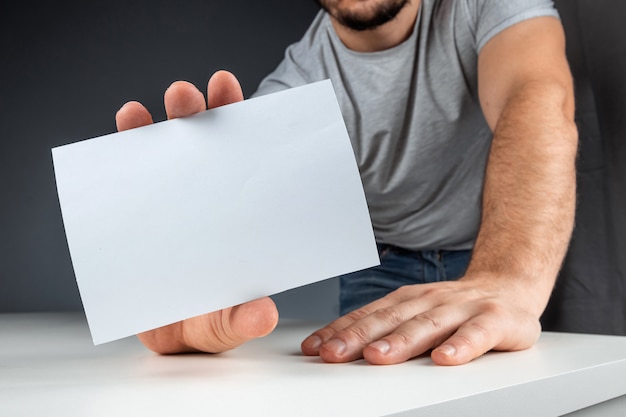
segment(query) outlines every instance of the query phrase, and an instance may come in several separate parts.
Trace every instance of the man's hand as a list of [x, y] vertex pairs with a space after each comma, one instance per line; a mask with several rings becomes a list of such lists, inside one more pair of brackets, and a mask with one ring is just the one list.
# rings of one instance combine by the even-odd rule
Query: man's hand
[[412, 285], [403, 287], [383, 298], [354, 311], [312, 334], [302, 344], [302, 352], [308, 355], [318, 355], [326, 362], [344, 362], [364, 358], [371, 364], [393, 364], [403, 362], [433, 349], [431, 359], [439, 365], [456, 365], [466, 363], [492, 349], [510, 351], [528, 348], [536, 342], [541, 330], [535, 305], [531, 289], [497, 287], [498, 280], [488, 277], [473, 279], [467, 276], [459, 281]]
[[[263, 298], [248, 303], [189, 319], [137, 335], [144, 345], [157, 353], [166, 354], [199, 351], [217, 353], [231, 349], [251, 339], [268, 335], [275, 327], [278, 320], [278, 313], [275, 305], [271, 299]], [[179, 81], [172, 84], [165, 93], [164, 102], [168, 119], [189, 116], [207, 109], [203, 94], [192, 85], [186, 82]], [[208, 84], [208, 109], [244, 100], [241, 88], [234, 75], [224, 71], [219, 71], [212, 76]], [[144, 106], [137, 102], [128, 102], [116, 113], [116, 122], [119, 132], [153, 123], [152, 116]]]

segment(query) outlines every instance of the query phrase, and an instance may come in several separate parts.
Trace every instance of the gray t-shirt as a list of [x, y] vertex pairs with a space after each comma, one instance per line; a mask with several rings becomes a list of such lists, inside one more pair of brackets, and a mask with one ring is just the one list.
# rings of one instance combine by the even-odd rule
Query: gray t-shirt
[[558, 16], [550, 0], [423, 0], [415, 28], [409, 39], [394, 48], [375, 53], [361, 53], [350, 50], [340, 41], [327, 15], [320, 11], [302, 40], [288, 48], [284, 59], [277, 69], [263, 80], [255, 96], [330, 78], [333, 83], [352, 143], [362, 179], [377, 241], [415, 250], [471, 249], [479, 228], [484, 171], [492, 137], [479, 105], [477, 86], [477, 67], [478, 53], [488, 40], [506, 28], [526, 19], [541, 16]]

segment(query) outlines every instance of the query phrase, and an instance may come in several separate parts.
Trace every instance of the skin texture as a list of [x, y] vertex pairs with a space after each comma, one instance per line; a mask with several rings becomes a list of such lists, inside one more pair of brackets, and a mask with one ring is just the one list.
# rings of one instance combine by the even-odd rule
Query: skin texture
[[[429, 351], [433, 362], [442, 365], [456, 365], [466, 363], [490, 350], [518, 350], [533, 346], [540, 334], [539, 318], [546, 305], [567, 247], [573, 225], [575, 194], [575, 160], [577, 148], [577, 135], [573, 117], [574, 106], [572, 82], [564, 51], [564, 35], [559, 20], [548, 17], [527, 20], [506, 29], [487, 43], [479, 55], [479, 97], [484, 114], [494, 134], [485, 180], [482, 223], [469, 267], [464, 277], [457, 281], [405, 286], [376, 301], [340, 318], [314, 333], [301, 343], [305, 355], [319, 355], [325, 362], [347, 362], [362, 358], [372, 364], [390, 364], [402, 362]], [[268, 298], [192, 319], [139, 335], [142, 342], [151, 349], [161, 353], [192, 351], [219, 352], [271, 331], [277, 322], [276, 308]], [[372, 30], [356, 31], [342, 26], [332, 15], [339, 9], [364, 14], [370, 5], [392, 0], [320, 0], [330, 11], [335, 29], [347, 47], [361, 51], [374, 51], [394, 46], [406, 39], [413, 27], [419, 8], [419, 1], [410, 1], [393, 20]], [[174, 83], [165, 94], [166, 110], [169, 118], [192, 114], [206, 108], [202, 94], [188, 83]], [[224, 72], [215, 74], [209, 83], [208, 95], [209, 107], [240, 100], [241, 92], [234, 77]], [[122, 130], [150, 123], [151, 115], [139, 103], [131, 102], [122, 107], [117, 116], [118, 128]]]

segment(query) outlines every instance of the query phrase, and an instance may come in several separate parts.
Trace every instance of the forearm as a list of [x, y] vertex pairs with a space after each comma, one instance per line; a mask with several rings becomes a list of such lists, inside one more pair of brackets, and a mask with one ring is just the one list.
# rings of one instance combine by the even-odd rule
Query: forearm
[[570, 86], [547, 82], [530, 82], [518, 89], [505, 106], [494, 131], [494, 138], [488, 162], [484, 187], [482, 220], [472, 259], [465, 279], [490, 279], [519, 290], [520, 294], [534, 294], [529, 306], [538, 316], [544, 310], [567, 248], [573, 226], [575, 206], [575, 159], [577, 147], [577, 135], [573, 117], [573, 100]]

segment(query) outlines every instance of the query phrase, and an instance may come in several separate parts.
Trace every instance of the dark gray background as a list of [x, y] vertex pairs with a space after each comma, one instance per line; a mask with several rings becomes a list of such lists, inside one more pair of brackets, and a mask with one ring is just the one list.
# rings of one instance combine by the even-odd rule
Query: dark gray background
[[[56, 192], [50, 152], [52, 147], [115, 131], [114, 114], [123, 103], [129, 100], [140, 100], [151, 110], [156, 121], [165, 119], [162, 101], [163, 91], [175, 80], [183, 79], [194, 83], [204, 92], [209, 75], [219, 69], [226, 69], [238, 75], [246, 96], [253, 93], [260, 80], [278, 64], [286, 46], [300, 39], [318, 9], [312, 0], [146, 1], [109, 1], [23, 2], [2, 2], [0, 9], [0, 113], [1, 122], [0, 179], [0, 312], [19, 311], [73, 310], [82, 308], [65, 239]], [[336, 283], [329, 281], [313, 286], [305, 297], [296, 297], [302, 313], [319, 308], [322, 317], [333, 315], [336, 308], [335, 296], [323, 297], [318, 306], [317, 295], [336, 292]], [[291, 297], [277, 297], [282, 311], [291, 311]]]
[[[163, 120], [162, 93], [173, 80], [186, 79], [204, 89], [209, 76], [217, 69], [228, 69], [239, 76], [246, 96], [251, 94], [262, 77], [278, 64], [287, 45], [299, 39], [317, 10], [313, 0], [139, 1], [2, 2], [0, 9], [0, 312], [73, 310], [81, 308], [62, 225], [50, 155], [52, 147], [115, 131], [114, 114], [126, 100], [140, 100], [152, 110], [156, 120]], [[626, 334], [626, 85], [624, 79], [626, 72], [626, 3], [621, 0], [557, 0], [568, 35], [568, 54], [575, 77], [578, 102], [577, 120], [581, 131], [581, 148], [579, 162], [579, 209], [573, 243], [543, 324], [549, 329]], [[276, 297], [282, 315], [328, 318], [336, 314], [336, 281], [332, 280]]]

